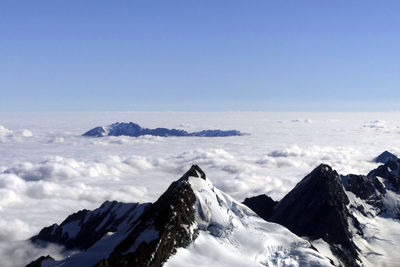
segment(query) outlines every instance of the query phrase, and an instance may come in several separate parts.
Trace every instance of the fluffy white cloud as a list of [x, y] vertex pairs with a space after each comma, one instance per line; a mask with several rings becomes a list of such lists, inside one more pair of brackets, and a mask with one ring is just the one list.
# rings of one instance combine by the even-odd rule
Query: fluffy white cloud
[[[46, 254], [16, 241], [27, 239], [43, 227], [62, 220], [71, 213], [83, 208], [94, 209], [106, 200], [141, 202], [154, 201], [172, 182], [178, 178], [193, 164], [198, 164], [216, 186], [241, 201], [246, 197], [266, 193], [278, 200], [292, 188], [295, 184], [321, 162], [330, 164], [341, 173], [357, 173], [364, 174], [377, 165], [371, 159], [385, 149], [400, 154], [400, 139], [395, 131], [385, 129], [377, 131], [372, 127], [363, 127], [367, 124], [380, 126], [384, 118], [385, 125], [397, 125], [398, 113], [372, 114], [334, 114], [318, 113], [304, 114], [282, 113], [229, 113], [212, 114], [158, 113], [55, 114], [54, 117], [22, 118], [7, 122], [11, 129], [31, 129], [34, 135], [20, 130], [12, 131], [0, 126], [0, 213], [0, 257], [6, 257], [11, 266], [19, 266], [11, 257], [20, 254], [25, 260], [35, 255]], [[117, 121], [133, 121], [147, 127], [164, 126], [170, 128], [188, 127], [234, 129], [252, 134], [248, 136], [221, 138], [189, 138], [143, 136], [138, 138], [124, 137], [86, 138], [79, 135], [97, 125], [108, 124]], [[12, 247], [18, 252], [13, 254]], [[183, 126], [182, 122], [191, 122]]]
[[13, 141], [17, 141], [21, 142], [23, 138], [31, 137], [34, 135], [33, 134], [30, 130], [24, 129], [18, 130], [15, 132], [1, 125], [0, 126], [0, 143], [3, 143]]
[[24, 137], [32, 137], [33, 135], [33, 134], [30, 130], [24, 129], [20, 131], [20, 135]]
[[12, 136], [13, 132], [10, 130], [1, 125], [0, 126], [0, 136]]

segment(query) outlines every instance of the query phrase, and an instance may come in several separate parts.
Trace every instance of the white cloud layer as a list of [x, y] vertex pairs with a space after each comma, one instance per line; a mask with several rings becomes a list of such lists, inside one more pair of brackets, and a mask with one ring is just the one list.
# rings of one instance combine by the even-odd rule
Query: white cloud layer
[[2, 125], [0, 125], [0, 143], [10, 142], [14, 141], [18, 141], [21, 142], [23, 138], [32, 137], [33, 135], [33, 133], [29, 130], [25, 129], [21, 129], [16, 132], [13, 131], [7, 128]]
[[[258, 194], [266, 193], [278, 200], [302, 178], [321, 162], [330, 164], [341, 173], [366, 173], [377, 165], [371, 162], [372, 158], [385, 150], [400, 154], [399, 113], [373, 113], [369, 114], [355, 113], [257, 113], [226, 112], [213, 114], [201, 113], [133, 113], [39, 114], [35, 117], [0, 113], [0, 142], [0, 250], [0, 257], [6, 258], [10, 266], [21, 266], [13, 258], [19, 256], [25, 260], [49, 253], [32, 248], [22, 241], [35, 234], [43, 227], [63, 220], [66, 216], [82, 208], [93, 209], [106, 200], [141, 202], [154, 201], [168, 186], [172, 181], [178, 178], [193, 164], [198, 164], [206, 173], [215, 186], [239, 200]], [[147, 136], [137, 138], [122, 137], [87, 138], [79, 135], [97, 125], [106, 125], [117, 121], [134, 121], [145, 127], [191, 128], [195, 130], [205, 128], [235, 129], [252, 134], [247, 136], [220, 138], [172, 137], [168, 138]]]

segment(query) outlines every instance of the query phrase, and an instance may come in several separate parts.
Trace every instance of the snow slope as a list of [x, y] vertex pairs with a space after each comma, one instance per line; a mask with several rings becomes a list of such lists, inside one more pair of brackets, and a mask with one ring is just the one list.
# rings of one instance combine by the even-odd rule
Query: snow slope
[[177, 254], [171, 257], [165, 266], [169, 267], [188, 266], [306, 266], [331, 266], [329, 260], [312, 249], [309, 242], [295, 235], [285, 228], [277, 224], [266, 222], [248, 208], [213, 186], [210, 181], [191, 177], [190, 182], [196, 196], [196, 222], [201, 234], [189, 247], [178, 249]]

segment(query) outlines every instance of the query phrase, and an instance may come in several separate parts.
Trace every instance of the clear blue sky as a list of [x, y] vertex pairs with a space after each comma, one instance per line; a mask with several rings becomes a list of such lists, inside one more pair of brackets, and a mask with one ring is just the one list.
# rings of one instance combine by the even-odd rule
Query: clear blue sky
[[160, 110], [196, 111], [243, 110], [290, 111], [327, 110], [400, 110], [400, 1], [321, 1], [266, 1], [180, 0], [102, 1], [74, 0], [28, 1], [2, 0], [0, 4], [0, 111]]

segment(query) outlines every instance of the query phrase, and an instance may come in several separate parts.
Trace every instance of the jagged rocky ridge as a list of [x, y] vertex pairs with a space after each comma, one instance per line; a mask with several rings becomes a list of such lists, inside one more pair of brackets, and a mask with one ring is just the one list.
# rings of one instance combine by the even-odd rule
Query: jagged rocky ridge
[[141, 204], [137, 203], [123, 203], [115, 201], [107, 201], [98, 208], [92, 211], [86, 210], [82, 210], [67, 217], [60, 225], [56, 224], [42, 229], [39, 234], [31, 238], [31, 241], [39, 245], [46, 244], [42, 242], [49, 242], [62, 245], [69, 250], [84, 250], [89, 248], [107, 234], [114, 233], [123, 229], [127, 226], [136, 223], [143, 213], [149, 209], [151, 205], [150, 203], [145, 203]]
[[[312, 247], [310, 243], [277, 224], [266, 222], [244, 205], [214, 187], [199, 167], [194, 165], [183, 177], [172, 183], [165, 193], [153, 204], [126, 204], [115, 202], [106, 202], [100, 208], [93, 211], [81, 211], [70, 216], [61, 224], [45, 228], [36, 236], [31, 241], [42, 246], [48, 242], [57, 243], [71, 249], [78, 249], [82, 251], [62, 260], [54, 260], [48, 257], [43, 257], [34, 263], [43, 266], [96, 266], [100, 267], [119, 266], [187, 266], [194, 257], [207, 258], [207, 266], [230, 265], [224, 261], [231, 260], [246, 266], [331, 266], [331, 262]], [[83, 243], [79, 242], [85, 237], [90, 241]], [[213, 257], [208, 257], [212, 250]]]
[[127, 123], [118, 122], [107, 126], [102, 126], [96, 127], [90, 130], [83, 134], [83, 136], [97, 137], [110, 136], [128, 136], [135, 137], [147, 135], [166, 137], [171, 136], [186, 137], [190, 136], [199, 137], [218, 137], [239, 136], [246, 135], [236, 130], [205, 130], [197, 132], [188, 132], [184, 130], [175, 129], [159, 128], [153, 129], [143, 128], [139, 125], [135, 123], [131, 122]]
[[[329, 166], [322, 164], [315, 169], [300, 182], [283, 199], [276, 203], [266, 197], [259, 197], [246, 199], [245, 203], [266, 220], [278, 223], [286, 227], [298, 235], [309, 238], [316, 248], [326, 251], [325, 255], [332, 255], [336, 265], [351, 266], [397, 266], [400, 256], [397, 249], [400, 244], [400, 240], [397, 236], [396, 232], [400, 231], [400, 160], [392, 154], [386, 151], [374, 160], [385, 163], [366, 175], [340, 175]], [[259, 201], [250, 201], [255, 199]]]

